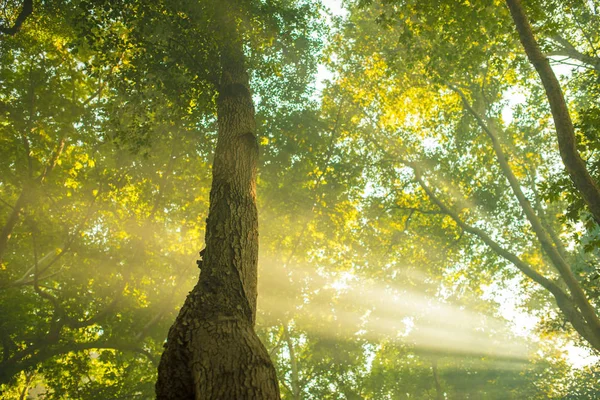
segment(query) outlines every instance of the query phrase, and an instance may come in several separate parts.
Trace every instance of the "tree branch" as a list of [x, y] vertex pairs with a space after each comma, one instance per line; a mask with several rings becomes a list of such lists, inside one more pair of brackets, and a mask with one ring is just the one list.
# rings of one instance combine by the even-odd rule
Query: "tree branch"
[[600, 351], [600, 336], [594, 331], [593, 324], [587, 322], [587, 318], [578, 311], [572, 298], [565, 293], [561, 288], [552, 281], [542, 275], [529, 265], [523, 261], [516, 255], [502, 247], [490, 237], [487, 233], [480, 229], [469, 225], [460, 218], [457, 213], [444, 204], [426, 184], [423, 180], [420, 169], [414, 164], [406, 164], [412, 168], [418, 183], [423, 189], [432, 202], [437, 205], [440, 209], [454, 220], [463, 230], [476, 236], [481, 240], [497, 254], [513, 264], [524, 274], [550, 292], [554, 297], [558, 306], [575, 329], [580, 334], [593, 346]]
[[0, 27], [0, 33], [8, 35], [14, 35], [19, 32], [24, 22], [33, 12], [33, 0], [24, 0], [23, 5], [21, 11], [17, 17], [12, 27]]
[[520, 183], [514, 174], [508, 162], [497, 136], [493, 130], [473, 108], [462, 91], [455, 86], [449, 85], [452, 90], [459, 94], [466, 109], [475, 119], [478, 124], [490, 139], [498, 162], [504, 175], [509, 182], [510, 186], [542, 247], [565, 282], [575, 302], [581, 311], [583, 315], [593, 329], [600, 332], [600, 319], [596, 313], [595, 308], [590, 304], [588, 299], [565, 259], [561, 256], [560, 252], [554, 244], [534, 210], [531, 204], [522, 191]]
[[158, 360], [153, 354], [136, 343], [109, 339], [91, 342], [79, 343], [64, 343], [57, 345], [47, 344], [49, 345], [39, 347], [39, 351], [33, 354], [24, 354], [20, 352], [18, 356], [14, 356], [0, 364], [0, 384], [9, 382], [12, 377], [21, 371], [33, 367], [46, 360], [59, 355], [93, 349], [112, 349], [120, 351], [137, 353], [144, 356], [156, 366], [158, 365]]
[[[541, 51], [536, 41], [526, 15], [519, 0], [506, 0], [517, 29], [521, 42], [530, 61], [537, 71], [542, 81], [551, 109], [556, 130], [561, 157], [566, 169], [579, 192], [588, 206], [596, 221], [600, 225], [600, 189], [589, 173], [585, 163], [577, 151], [574, 127], [559, 83], [547, 59]], [[600, 321], [598, 328], [600, 330]]]
[[550, 53], [546, 54], [546, 56], [564, 56], [578, 61], [584, 64], [591, 66], [596, 71], [600, 72], [600, 58], [592, 56], [587, 55], [582, 53], [573, 46], [568, 40], [558, 34], [551, 37], [552, 40], [557, 43], [562, 47], [557, 50]]
[[12, 212], [3, 227], [0, 233], [0, 262], [2, 262], [5, 253], [7, 249], [8, 243], [14, 228], [19, 220], [20, 216], [30, 199], [30, 192], [31, 188], [29, 182], [26, 182], [22, 189], [20, 194], [15, 204], [12, 208]]

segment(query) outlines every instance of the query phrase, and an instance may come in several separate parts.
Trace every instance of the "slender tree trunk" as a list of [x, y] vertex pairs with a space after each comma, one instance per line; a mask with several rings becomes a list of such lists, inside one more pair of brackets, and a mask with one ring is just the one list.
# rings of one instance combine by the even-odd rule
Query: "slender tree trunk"
[[285, 340], [288, 348], [290, 358], [291, 372], [291, 382], [292, 396], [294, 400], [301, 400], [302, 397], [301, 392], [297, 359], [293, 342], [292, 342], [286, 322], [283, 326]]
[[439, 377], [437, 360], [435, 357], [432, 361], [432, 373], [434, 380], [436, 391], [436, 400], [442, 400], [445, 398], [444, 397]]
[[585, 163], [578, 152], [573, 123], [558, 80], [551, 67], [548, 59], [542, 52], [535, 38], [527, 17], [519, 0], [506, 0], [507, 4], [520, 37], [521, 42], [530, 61], [537, 71], [542, 81], [551, 109], [556, 130], [560, 154], [566, 169], [577, 189], [588, 206], [597, 223], [600, 224], [600, 188], [595, 180], [590, 176]]
[[254, 331], [257, 291], [258, 230], [255, 187], [258, 147], [255, 136], [254, 110], [244, 63], [242, 44], [237, 38], [222, 48], [221, 64], [222, 72], [217, 106], [218, 120], [218, 138], [213, 167], [213, 177], [206, 231], [206, 245], [199, 282], [188, 296], [169, 334], [159, 366], [156, 388], [157, 399], [203, 399], [279, 399], [280, 395], [274, 368], [267, 352]]

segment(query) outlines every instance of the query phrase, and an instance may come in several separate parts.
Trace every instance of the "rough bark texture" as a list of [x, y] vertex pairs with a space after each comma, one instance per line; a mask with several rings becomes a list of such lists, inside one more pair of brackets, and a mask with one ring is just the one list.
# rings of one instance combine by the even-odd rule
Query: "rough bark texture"
[[551, 109], [556, 130], [561, 157], [568, 173], [590, 210], [596, 221], [600, 224], [600, 189], [589, 173], [584, 162], [577, 151], [573, 124], [559, 83], [546, 56], [542, 53], [536, 41], [526, 15], [519, 0], [506, 0], [517, 29], [522, 44], [530, 61], [537, 71], [542, 81]]
[[206, 247], [203, 257], [199, 282], [188, 296], [169, 334], [159, 367], [156, 391], [158, 399], [280, 399], [279, 390], [274, 368], [267, 352], [254, 331], [257, 291], [258, 230], [255, 187], [258, 147], [255, 136], [254, 109], [244, 65], [242, 46], [239, 41], [232, 41], [231, 45], [223, 48], [221, 60], [222, 71], [217, 108], [218, 116], [218, 139], [213, 167], [213, 180], [210, 197], [210, 206], [206, 230]]

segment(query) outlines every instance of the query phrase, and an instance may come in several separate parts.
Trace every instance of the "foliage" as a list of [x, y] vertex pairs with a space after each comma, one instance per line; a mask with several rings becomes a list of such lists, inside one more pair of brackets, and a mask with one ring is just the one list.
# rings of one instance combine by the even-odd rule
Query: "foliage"
[[[561, 166], [545, 94], [523, 52], [503, 2], [397, 1], [347, 2], [347, 17], [325, 17], [325, 7], [316, 1], [240, 1], [232, 12], [248, 33], [245, 42], [256, 109], [261, 155], [258, 186], [261, 239], [258, 332], [277, 368], [284, 399], [481, 398], [593, 398], [598, 385], [596, 366], [572, 370], [559, 343], [572, 342], [594, 351], [572, 325], [549, 292], [529, 278], [471, 228], [484, 232], [492, 241], [562, 288], [566, 286], [527, 218], [481, 122], [493, 131], [519, 185], [547, 232], [552, 234], [591, 305], [598, 311], [598, 228]], [[17, 34], [0, 36], [0, 236], [1, 389], [8, 399], [28, 394], [47, 399], [152, 398], [157, 358], [178, 306], [199, 277], [195, 262], [202, 243], [209, 196], [210, 163], [215, 142], [215, 101], [219, 36], [208, 29], [219, 10], [219, 1], [51, 1], [40, 2]], [[526, 5], [537, 36], [554, 64], [576, 63], [562, 81], [579, 137], [578, 147], [594, 177], [598, 178], [598, 123], [598, 3], [536, 0]], [[506, 318], [526, 315], [538, 325], [521, 333]], [[21, 3], [6, 1], [2, 22], [14, 21]], [[318, 63], [333, 71], [332, 80], [316, 85]]]

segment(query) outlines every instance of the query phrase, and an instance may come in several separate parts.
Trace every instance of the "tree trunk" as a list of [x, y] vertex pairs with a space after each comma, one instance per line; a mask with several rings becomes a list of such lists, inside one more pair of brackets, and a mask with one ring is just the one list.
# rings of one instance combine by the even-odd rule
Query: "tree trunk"
[[436, 400], [442, 400], [444, 399], [444, 395], [442, 390], [440, 381], [439, 377], [437, 359], [435, 358], [433, 359], [432, 360], [432, 373], [434, 380], [436, 391]]
[[30, 200], [30, 182], [25, 182], [20, 194], [5, 224], [0, 232], [0, 264], [4, 259], [4, 255], [8, 247], [8, 242], [17, 223], [24, 209]]
[[542, 81], [551, 110], [556, 130], [560, 154], [565, 168], [589, 209], [597, 223], [600, 224], [600, 188], [595, 180], [590, 175], [585, 162], [579, 154], [572, 120], [558, 80], [551, 67], [548, 59], [542, 52], [535, 38], [529, 21], [521, 4], [520, 0], [506, 0], [521, 41], [529, 60], [536, 70]]
[[206, 231], [206, 247], [203, 257], [199, 282], [188, 296], [169, 334], [159, 366], [156, 388], [157, 399], [279, 399], [280, 395], [274, 368], [267, 352], [254, 331], [257, 291], [258, 230], [256, 200], [256, 167], [258, 148], [255, 136], [254, 110], [244, 63], [242, 44], [238, 38], [222, 48], [221, 61], [222, 72], [217, 106], [218, 120], [218, 138], [213, 167], [213, 177]]
[[287, 325], [287, 323], [283, 323], [283, 332], [284, 336], [288, 349], [290, 359], [291, 373], [291, 388], [292, 396], [293, 400], [302, 400], [302, 396], [299, 375], [297, 359], [293, 343], [291, 339]]

